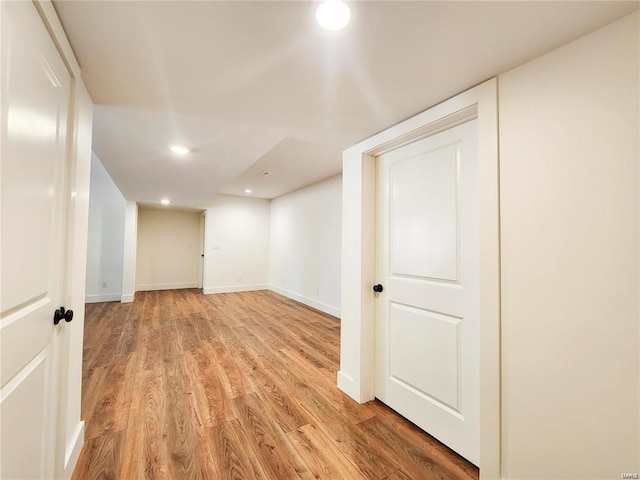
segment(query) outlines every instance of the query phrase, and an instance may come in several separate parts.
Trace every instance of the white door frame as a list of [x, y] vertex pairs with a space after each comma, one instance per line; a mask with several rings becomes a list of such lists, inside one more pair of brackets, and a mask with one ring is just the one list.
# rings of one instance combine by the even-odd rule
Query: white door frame
[[494, 78], [373, 136], [344, 151], [343, 156], [342, 289], [341, 354], [338, 387], [358, 402], [363, 403], [374, 399], [375, 357], [375, 332], [376, 308], [371, 285], [376, 284], [376, 156], [393, 148], [439, 132], [476, 116], [478, 120], [478, 152], [480, 268], [480, 473], [482, 480], [500, 478], [501, 453], [500, 329], [499, 176], [497, 98], [497, 79]]

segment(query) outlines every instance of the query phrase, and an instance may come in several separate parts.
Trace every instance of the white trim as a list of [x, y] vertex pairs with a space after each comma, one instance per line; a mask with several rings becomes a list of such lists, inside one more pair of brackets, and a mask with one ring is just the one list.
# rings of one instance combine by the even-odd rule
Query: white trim
[[134, 201], [127, 201], [125, 208], [125, 222], [123, 235], [124, 237], [123, 260], [122, 271], [122, 293], [123, 303], [133, 301], [136, 289], [136, 272], [137, 250], [138, 209], [138, 204]]
[[67, 38], [60, 20], [55, 10], [55, 8], [51, 0], [34, 0], [34, 3], [45, 25], [50, 31], [50, 35], [63, 60], [70, 71], [71, 76], [76, 79], [79, 79], [81, 75], [81, 70], [73, 52], [73, 50]]
[[339, 389], [351, 397], [359, 403], [364, 403], [369, 400], [360, 398], [361, 392], [360, 387], [356, 383], [352, 377], [342, 371], [338, 371], [337, 378], [337, 385]]
[[203, 294], [209, 295], [210, 294], [227, 293], [240, 292], [253, 291], [264, 290], [268, 290], [271, 288], [267, 285], [263, 285], [260, 284], [256, 285], [242, 285], [232, 286], [212, 287], [203, 289]]
[[496, 480], [501, 478], [501, 452], [502, 448], [501, 419], [501, 285], [500, 258], [500, 209], [498, 123], [498, 80], [495, 78], [477, 87], [476, 100], [478, 107], [478, 146], [479, 158], [478, 171], [479, 193], [479, 246], [480, 262], [479, 266], [480, 304], [480, 375], [479, 379], [480, 423], [480, 463], [482, 467], [481, 480]]
[[118, 293], [111, 293], [113, 294], [108, 294], [86, 295], [85, 298], [85, 303], [93, 303], [106, 302], [121, 301], [122, 294]]
[[160, 284], [144, 284], [136, 286], [136, 291], [144, 291], [167, 290], [183, 289], [192, 288], [198, 288], [198, 282], [197, 281], [193, 282], [172, 283]]
[[374, 398], [374, 385], [375, 305], [371, 288], [375, 281], [375, 161], [375, 156], [382, 152], [441, 130], [459, 121], [472, 108], [478, 108], [479, 158], [480, 275], [480, 473], [482, 480], [500, 479], [501, 469], [500, 322], [500, 276], [499, 187], [497, 82], [494, 78], [367, 139], [343, 152], [342, 289], [342, 313], [339, 388], [358, 402], [365, 402]]
[[80, 421], [77, 426], [73, 436], [66, 448], [65, 457], [64, 469], [61, 475], [61, 478], [66, 479], [70, 479], [73, 473], [73, 471], [76, 465], [82, 449], [84, 442], [85, 421]]
[[132, 294], [123, 294], [120, 299], [121, 303], [130, 303], [134, 301], [135, 299], [135, 292]]
[[341, 314], [340, 309], [336, 307], [328, 305], [324, 303], [309, 298], [291, 291], [286, 290], [278, 287], [274, 285], [269, 285], [269, 290], [289, 298], [326, 313], [335, 317], [340, 318]]

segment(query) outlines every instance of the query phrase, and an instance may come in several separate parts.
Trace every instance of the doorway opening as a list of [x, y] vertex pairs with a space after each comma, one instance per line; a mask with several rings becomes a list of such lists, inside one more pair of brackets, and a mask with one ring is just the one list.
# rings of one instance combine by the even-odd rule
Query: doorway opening
[[338, 387], [361, 404], [373, 399], [376, 394], [376, 301], [372, 287], [379, 283], [376, 278], [376, 158], [399, 147], [450, 129], [477, 116], [478, 148], [479, 326], [479, 428], [482, 441], [479, 450], [480, 476], [490, 478], [500, 476], [500, 305], [498, 151], [497, 120], [497, 79], [492, 79], [382, 132], [346, 150], [343, 157], [343, 260], [341, 362], [338, 378]]

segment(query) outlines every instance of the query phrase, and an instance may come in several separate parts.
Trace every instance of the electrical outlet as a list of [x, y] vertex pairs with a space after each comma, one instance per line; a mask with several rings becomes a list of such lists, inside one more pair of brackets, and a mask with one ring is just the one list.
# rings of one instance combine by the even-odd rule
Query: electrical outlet
[[238, 274], [237, 280], [240, 281], [242, 280], [242, 277], [239, 275]]
[[108, 284], [109, 283], [105, 281], [103, 282], [102, 283], [102, 288], [107, 288]]

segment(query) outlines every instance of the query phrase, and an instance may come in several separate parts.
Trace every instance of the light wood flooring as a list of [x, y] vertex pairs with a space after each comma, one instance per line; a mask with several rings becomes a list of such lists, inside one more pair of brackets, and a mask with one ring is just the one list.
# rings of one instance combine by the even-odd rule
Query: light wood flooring
[[339, 365], [339, 320], [269, 291], [223, 294], [204, 296], [197, 289], [137, 293], [134, 304], [102, 303], [87, 305], [84, 349], [82, 415], [86, 422], [86, 439], [73, 480], [114, 479], [134, 480], [141, 479], [340, 479], [477, 479], [479, 470], [379, 402], [359, 405], [336, 388], [336, 376]]

